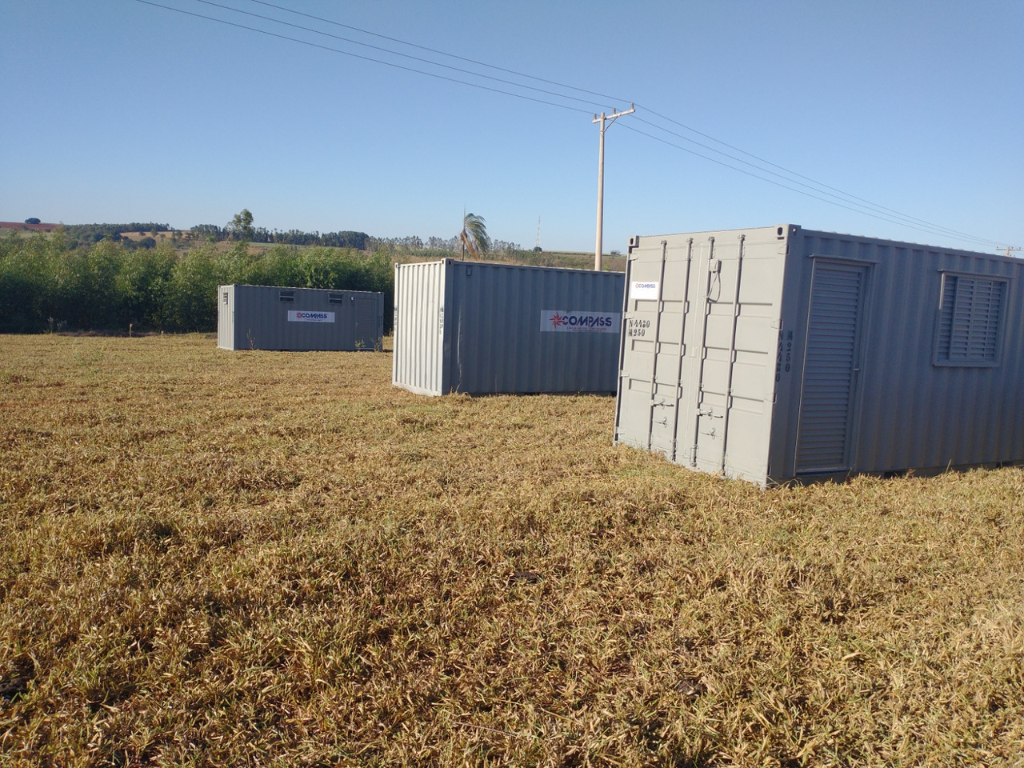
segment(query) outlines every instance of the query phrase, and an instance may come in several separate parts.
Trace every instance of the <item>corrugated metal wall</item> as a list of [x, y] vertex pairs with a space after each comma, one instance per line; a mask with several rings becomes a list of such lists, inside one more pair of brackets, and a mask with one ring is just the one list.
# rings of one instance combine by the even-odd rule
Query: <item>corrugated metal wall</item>
[[[892, 472], [1024, 461], [1024, 261], [999, 256], [785, 227], [635, 238], [628, 264], [629, 284], [664, 282], [659, 300], [627, 300], [616, 435], [620, 442], [662, 452], [678, 464], [762, 483], [801, 477], [842, 476], [851, 472]], [[631, 323], [645, 324], [647, 335], [630, 336]], [[765, 359], [772, 359], [774, 372], [766, 379]]]
[[[1024, 459], [1024, 286], [1021, 281], [1022, 261], [1000, 256], [792, 228], [787, 282], [794, 281], [793, 320], [804, 334], [814, 292], [810, 287], [815, 271], [832, 264], [862, 270], [864, 302], [853, 385], [847, 465], [851, 471], [883, 472], [1020, 461]], [[998, 327], [992, 325], [992, 305], [984, 304], [980, 333], [993, 333], [978, 343], [999, 346], [994, 361], [946, 361], [936, 359], [943, 342], [943, 323], [950, 324], [950, 314], [942, 311], [943, 294], [957, 275], [973, 286], [981, 275], [980, 287], [996, 285], [1000, 293]], [[799, 410], [798, 421], [789, 421], [780, 475], [809, 474], [812, 467], [801, 464], [801, 426], [812, 404], [813, 393], [805, 371], [802, 390], [793, 388], [786, 394]], [[839, 316], [838, 307], [832, 313], [834, 322]], [[950, 346], [947, 326], [945, 348]]]
[[259, 286], [230, 285], [218, 287], [218, 346], [227, 349], [253, 349], [299, 351], [347, 351], [380, 349], [382, 343], [384, 295], [374, 292]]
[[446, 260], [431, 264], [396, 266], [396, 301], [394, 383], [415, 392], [428, 394], [469, 393], [614, 392], [617, 386], [618, 341], [624, 282], [622, 274]]

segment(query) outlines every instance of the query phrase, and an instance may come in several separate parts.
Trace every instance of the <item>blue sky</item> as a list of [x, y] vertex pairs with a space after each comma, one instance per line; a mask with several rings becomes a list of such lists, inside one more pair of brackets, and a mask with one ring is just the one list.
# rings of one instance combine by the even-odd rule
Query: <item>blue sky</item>
[[[607, 131], [604, 251], [625, 250], [628, 236], [793, 223], [807, 227], [992, 252], [999, 245], [1024, 245], [1024, 1], [878, 1], [573, 2], [534, 0], [429, 3], [410, 0], [272, 0], [277, 6], [613, 98], [597, 97], [448, 58], [246, 0], [216, 0], [220, 4], [559, 93], [553, 96], [418, 62], [190, 0], [152, 0], [171, 7], [563, 105], [552, 106], [443, 80], [128, 0], [0, 0], [0, 219], [19, 221], [31, 216], [67, 223], [159, 221], [183, 228], [202, 223], [224, 224], [245, 207], [268, 229], [360, 230], [376, 236], [453, 236], [459, 229], [464, 208], [485, 217], [491, 236], [534, 247], [539, 218], [544, 249], [594, 250], [598, 133], [592, 113], [639, 106]], [[680, 146], [809, 194], [774, 185], [683, 151]], [[889, 210], [870, 216], [835, 189]], [[809, 190], [777, 166], [834, 188]], [[687, 128], [775, 164], [770, 167]], [[687, 138], [727, 152], [734, 160], [687, 142]]]

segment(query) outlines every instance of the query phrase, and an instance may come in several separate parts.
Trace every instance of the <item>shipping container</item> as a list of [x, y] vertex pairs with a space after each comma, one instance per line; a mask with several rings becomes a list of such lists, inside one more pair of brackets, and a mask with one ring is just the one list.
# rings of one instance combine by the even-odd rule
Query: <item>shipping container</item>
[[856, 473], [936, 472], [943, 469], [1024, 462], [1024, 307], [1020, 260], [1002, 256], [818, 231], [789, 226], [630, 238], [614, 440], [658, 453], [683, 466], [767, 485], [794, 479], [837, 478]]
[[434, 395], [449, 394], [612, 392], [616, 391], [624, 275], [616, 273], [445, 260], [437, 262], [396, 265], [395, 290], [393, 384], [416, 393]]
[[381, 349], [383, 334], [384, 293], [375, 292], [239, 285], [218, 286], [218, 347], [231, 350], [344, 351]]

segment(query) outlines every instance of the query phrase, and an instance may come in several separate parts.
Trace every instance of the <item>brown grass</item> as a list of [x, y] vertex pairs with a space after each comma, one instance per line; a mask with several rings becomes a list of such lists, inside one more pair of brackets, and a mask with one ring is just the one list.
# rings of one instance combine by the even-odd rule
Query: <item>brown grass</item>
[[1024, 732], [1024, 470], [1012, 469], [768, 490], [687, 472], [653, 456], [610, 444], [614, 400], [602, 397], [419, 397], [390, 387], [390, 354], [223, 352], [201, 336], [124, 339], [7, 336], [0, 346], [0, 766], [233, 766], [538, 765], [813, 766], [1022, 765]]

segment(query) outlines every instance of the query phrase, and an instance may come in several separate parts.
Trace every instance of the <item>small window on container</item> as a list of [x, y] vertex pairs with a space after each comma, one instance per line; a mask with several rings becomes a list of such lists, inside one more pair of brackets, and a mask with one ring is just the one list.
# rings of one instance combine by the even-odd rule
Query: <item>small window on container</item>
[[228, 305], [229, 303], [229, 293], [227, 292], [223, 292], [222, 295], [222, 300], [224, 305]]
[[333, 304], [340, 304], [344, 302], [345, 298], [345, 294], [334, 293], [328, 294], [328, 303]]
[[281, 302], [294, 302], [295, 298], [295, 291], [280, 291], [279, 298]]
[[1004, 310], [1008, 281], [973, 275], [943, 273], [938, 321], [935, 363], [942, 366], [984, 367], [999, 365]]

